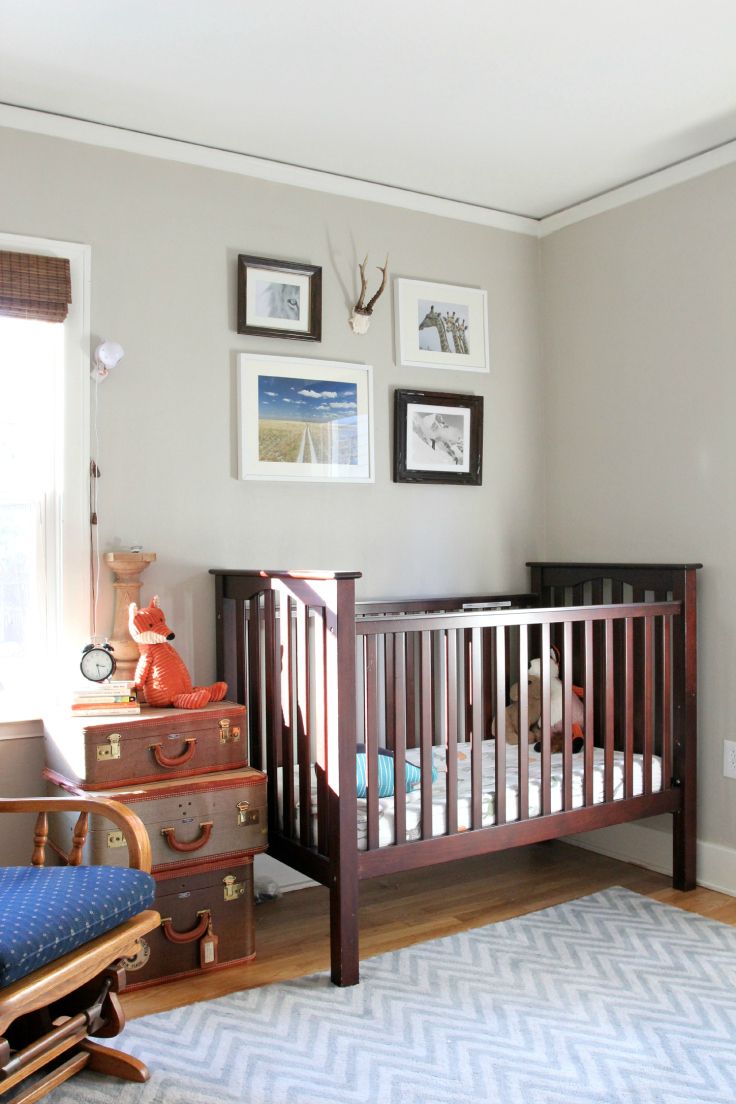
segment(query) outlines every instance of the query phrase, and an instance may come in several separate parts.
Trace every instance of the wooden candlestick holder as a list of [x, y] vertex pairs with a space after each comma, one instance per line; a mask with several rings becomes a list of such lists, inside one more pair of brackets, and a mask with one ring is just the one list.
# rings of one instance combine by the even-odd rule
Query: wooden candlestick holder
[[156, 554], [147, 552], [120, 551], [104, 553], [104, 559], [113, 572], [114, 606], [114, 617], [112, 634], [109, 639], [116, 662], [115, 678], [127, 680], [133, 678], [140, 653], [137, 645], [130, 635], [128, 627], [128, 612], [130, 603], [134, 602], [139, 605], [141, 582], [140, 577], [148, 565], [156, 559]]

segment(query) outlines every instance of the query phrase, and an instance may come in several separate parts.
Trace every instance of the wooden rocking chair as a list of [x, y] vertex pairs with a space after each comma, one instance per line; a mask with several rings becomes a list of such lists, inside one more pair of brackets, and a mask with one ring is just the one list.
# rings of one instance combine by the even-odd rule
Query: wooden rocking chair
[[[32, 1104], [84, 1067], [133, 1081], [147, 1081], [149, 1074], [142, 1061], [91, 1041], [87, 1036], [113, 1037], [123, 1029], [124, 1015], [118, 996], [125, 983], [123, 960], [137, 951], [139, 939], [160, 924], [158, 912], [150, 910], [156, 888], [150, 873], [150, 844], [143, 822], [121, 803], [98, 797], [0, 799], [0, 813], [38, 813], [30, 867], [0, 867], [0, 1099], [30, 1078], [6, 1104]], [[90, 811], [104, 817], [122, 831], [128, 846], [129, 867], [93, 867], [80, 865]], [[45, 867], [45, 847], [48, 835], [48, 812], [71, 810], [80, 812], [66, 866]]]

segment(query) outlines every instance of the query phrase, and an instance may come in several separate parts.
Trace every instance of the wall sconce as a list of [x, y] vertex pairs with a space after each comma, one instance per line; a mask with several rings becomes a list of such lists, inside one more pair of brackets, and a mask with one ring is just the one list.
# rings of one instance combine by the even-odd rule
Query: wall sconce
[[124, 356], [124, 348], [116, 342], [104, 341], [97, 346], [93, 355], [93, 367], [90, 375], [97, 383], [106, 379], [111, 369], [115, 367]]

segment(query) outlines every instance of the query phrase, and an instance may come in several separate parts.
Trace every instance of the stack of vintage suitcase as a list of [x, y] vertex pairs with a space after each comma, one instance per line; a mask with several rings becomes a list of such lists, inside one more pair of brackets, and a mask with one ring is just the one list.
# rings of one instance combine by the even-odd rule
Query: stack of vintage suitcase
[[[161, 927], [143, 942], [139, 954], [127, 962], [128, 990], [252, 959], [255, 954], [253, 876], [253, 856], [267, 847], [266, 775], [248, 766], [245, 707], [225, 701], [194, 710], [146, 707], [135, 717], [63, 718], [45, 724], [46, 767], [44, 774], [54, 794], [100, 792], [131, 807], [145, 823], [151, 840], [157, 895], [155, 906], [162, 916]], [[128, 864], [123, 836], [106, 821], [91, 817], [83, 861], [98, 864]], [[50, 825], [50, 843], [61, 857], [69, 848], [75, 815], [56, 815]]]

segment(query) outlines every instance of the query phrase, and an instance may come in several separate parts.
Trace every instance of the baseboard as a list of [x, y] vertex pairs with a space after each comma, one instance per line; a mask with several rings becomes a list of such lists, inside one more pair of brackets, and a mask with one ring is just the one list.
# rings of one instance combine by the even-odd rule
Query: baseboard
[[[655, 829], [639, 823], [619, 825], [566, 838], [568, 843], [671, 876], [672, 870], [672, 855], [671, 832]], [[697, 882], [701, 886], [736, 897], [736, 850], [706, 841], [697, 841]]]

